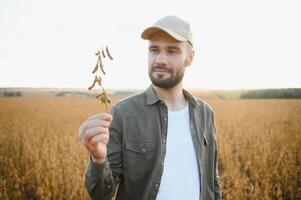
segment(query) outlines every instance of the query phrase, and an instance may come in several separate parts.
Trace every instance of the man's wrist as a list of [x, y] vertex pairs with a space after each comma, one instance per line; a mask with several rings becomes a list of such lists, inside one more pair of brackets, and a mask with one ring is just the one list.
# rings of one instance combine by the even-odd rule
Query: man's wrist
[[99, 164], [103, 164], [105, 162], [105, 158], [102, 159], [98, 159], [94, 158], [94, 157], [91, 153], [91, 159], [93, 163]]

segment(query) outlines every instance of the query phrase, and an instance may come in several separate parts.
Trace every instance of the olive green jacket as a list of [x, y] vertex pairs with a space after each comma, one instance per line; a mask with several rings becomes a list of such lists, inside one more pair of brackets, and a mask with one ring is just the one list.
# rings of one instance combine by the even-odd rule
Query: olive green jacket
[[[159, 99], [151, 85], [145, 92], [133, 96], [120, 101], [112, 109], [113, 120], [109, 129], [110, 135], [106, 160], [104, 164], [96, 164], [90, 161], [86, 174], [85, 181], [85, 185], [90, 197], [94, 200], [110, 200], [114, 195], [117, 189], [116, 200], [155, 200], [158, 192], [163, 171], [164, 159], [166, 152], [166, 144], [168, 120], [168, 110], [164, 102]], [[216, 200], [221, 199], [221, 190], [217, 167], [217, 149], [216, 134], [213, 111], [208, 104], [201, 100], [194, 97], [186, 91], [182, 90], [189, 104], [190, 122], [191, 132], [195, 149], [200, 177], [200, 200]], [[181, 162], [181, 157], [178, 161]]]

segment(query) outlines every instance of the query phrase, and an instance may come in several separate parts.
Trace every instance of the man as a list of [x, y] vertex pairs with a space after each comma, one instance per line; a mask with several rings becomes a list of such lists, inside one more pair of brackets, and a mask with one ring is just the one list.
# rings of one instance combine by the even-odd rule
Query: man
[[213, 112], [209, 105], [203, 101], [194, 97], [182, 88], [182, 80], [186, 67], [190, 66], [194, 56], [193, 43], [189, 23], [174, 16], [168, 16], [159, 20], [152, 26], [144, 30], [141, 37], [149, 41], [148, 58], [149, 74], [152, 84], [145, 92], [135, 95], [120, 101], [112, 109], [112, 115], [105, 113], [95, 115], [87, 119], [79, 129], [79, 135], [82, 142], [90, 153], [90, 162], [86, 173], [85, 184], [91, 199], [110, 199], [116, 194], [116, 200], [176, 200], [197, 199], [206, 200], [221, 199], [221, 191], [217, 169], [217, 152], [216, 135]]

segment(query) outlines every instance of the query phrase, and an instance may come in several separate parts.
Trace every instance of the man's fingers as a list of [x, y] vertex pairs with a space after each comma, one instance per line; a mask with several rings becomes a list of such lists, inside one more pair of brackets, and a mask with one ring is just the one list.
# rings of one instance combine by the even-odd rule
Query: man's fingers
[[95, 127], [101, 127], [108, 128], [110, 124], [108, 121], [101, 120], [95, 119], [94, 120], [90, 120], [85, 122], [80, 128], [79, 131], [79, 135], [78, 135], [80, 140], [82, 141], [84, 136], [87, 132], [87, 130]]
[[88, 144], [87, 143], [86, 147], [88, 150], [90, 152], [95, 156], [94, 154], [97, 153], [97, 149], [100, 150], [97, 148], [107, 148], [104, 146], [106, 146], [109, 140], [109, 135], [107, 134], [99, 134], [101, 135], [97, 135], [93, 137], [92, 138]]
[[111, 114], [107, 113], [101, 113], [92, 116], [88, 118], [85, 122], [83, 122], [78, 131], [78, 136], [82, 144], [86, 147], [93, 157], [94, 158], [93, 162], [97, 159], [102, 162], [103, 159], [106, 155], [107, 150], [107, 146], [109, 139], [109, 127], [111, 123], [113, 118]]
[[90, 144], [94, 145], [98, 143], [99, 142], [103, 142], [101, 143], [107, 144], [109, 140], [109, 134], [99, 134], [94, 136], [93, 136], [91, 140], [90, 139]]
[[107, 122], [111, 123], [113, 118], [111, 114], [107, 113], [98, 113], [100, 114], [96, 114], [94, 115], [89, 117], [86, 121], [92, 120], [95, 119], [109, 121]]
[[85, 144], [89, 143], [92, 138], [93, 137], [100, 134], [109, 134], [109, 132], [108, 128], [100, 127], [95, 127], [87, 129], [85, 133], [84, 134], [82, 141]]

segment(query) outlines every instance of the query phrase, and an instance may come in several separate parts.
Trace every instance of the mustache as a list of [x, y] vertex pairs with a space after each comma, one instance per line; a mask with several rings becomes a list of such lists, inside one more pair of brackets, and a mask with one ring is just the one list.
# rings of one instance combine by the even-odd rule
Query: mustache
[[163, 64], [155, 64], [152, 69], [152, 71], [158, 69], [165, 70], [171, 73], [172, 73], [172, 69], [168, 68]]

